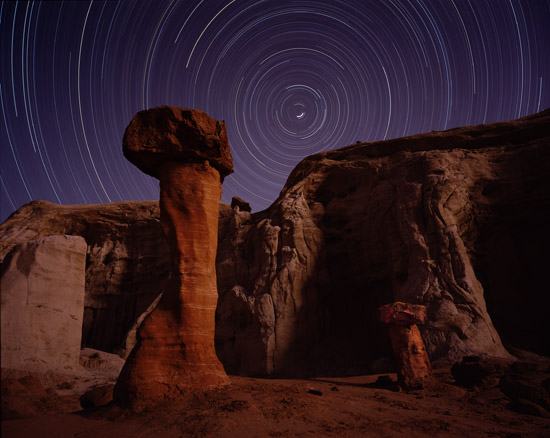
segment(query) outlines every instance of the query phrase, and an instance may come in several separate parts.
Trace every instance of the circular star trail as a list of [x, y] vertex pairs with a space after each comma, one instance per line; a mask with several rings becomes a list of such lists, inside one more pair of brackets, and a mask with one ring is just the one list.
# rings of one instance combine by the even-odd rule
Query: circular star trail
[[460, 126], [514, 119], [550, 107], [550, 0], [361, 0], [303, 1], [193, 0], [141, 1], [125, 0], [78, 2], [0, 2], [1, 70], [0, 75], [1, 221], [24, 203], [40, 198], [59, 203], [98, 203], [123, 200], [158, 199], [158, 183], [124, 160], [121, 144], [124, 129], [137, 111], [165, 104], [204, 110], [214, 118], [226, 121], [236, 171], [224, 183], [223, 201], [237, 195], [250, 202], [255, 211], [268, 207], [276, 198], [291, 170], [304, 156], [362, 141], [373, 141]]

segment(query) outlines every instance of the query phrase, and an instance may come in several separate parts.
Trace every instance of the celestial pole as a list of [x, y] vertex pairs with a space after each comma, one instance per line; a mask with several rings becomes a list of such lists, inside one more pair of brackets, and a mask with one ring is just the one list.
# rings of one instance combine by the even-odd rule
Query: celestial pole
[[224, 202], [236, 195], [250, 202], [255, 212], [267, 207], [276, 199], [289, 173], [304, 156], [362, 141], [374, 141], [468, 125], [508, 120], [535, 113], [550, 106], [550, 0], [317, 0], [313, 1], [237, 0], [124, 0], [120, 1], [0, 2], [1, 71], [0, 76], [0, 180], [1, 220], [30, 200], [43, 199], [58, 203], [100, 203], [123, 200], [158, 199], [158, 182], [133, 167], [122, 155], [122, 137], [129, 120], [140, 110], [166, 104], [203, 110], [216, 119], [225, 120], [236, 172], [224, 181]]

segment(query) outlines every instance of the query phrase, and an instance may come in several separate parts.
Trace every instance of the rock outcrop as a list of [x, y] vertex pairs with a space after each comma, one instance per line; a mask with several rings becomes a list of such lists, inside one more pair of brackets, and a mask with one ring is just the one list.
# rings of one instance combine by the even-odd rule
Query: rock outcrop
[[251, 207], [249, 203], [245, 201], [238, 197], [233, 197], [232, 200], [231, 204], [231, 208], [233, 208], [238, 207], [240, 211], [247, 212], [251, 212]]
[[160, 226], [158, 201], [138, 201], [120, 202], [98, 205], [77, 205], [63, 206], [44, 201], [34, 201], [22, 207], [0, 226], [0, 262], [4, 259], [14, 247], [28, 241], [48, 236], [61, 234], [82, 236], [87, 243], [85, 283], [84, 312], [82, 331], [82, 346], [109, 352], [116, 352], [125, 346], [127, 333], [139, 318], [164, 289], [169, 275], [169, 250]]
[[161, 180], [163, 164], [171, 162], [192, 163], [202, 163], [206, 161], [219, 172], [221, 180], [233, 172], [233, 165], [224, 121], [217, 121], [202, 111], [168, 106], [162, 106], [149, 110], [141, 111], [135, 115], [125, 132], [123, 142], [124, 146], [123, 151], [125, 157], [142, 171], [156, 178]]
[[94, 396], [94, 403], [97, 407], [101, 403], [108, 403], [116, 380], [125, 361], [117, 355], [86, 348], [80, 351], [80, 365], [75, 368], [67, 369], [57, 369], [49, 364], [31, 369], [22, 369], [19, 363], [16, 368], [2, 368], [1, 391], [1, 413], [2, 421], [17, 418], [79, 411], [83, 408], [81, 399], [91, 392], [97, 394], [96, 388], [108, 389], [101, 400]]
[[425, 387], [433, 382], [433, 375], [422, 337], [418, 328], [418, 324], [424, 324], [426, 320], [426, 306], [412, 305], [407, 303], [397, 302], [383, 306], [378, 309], [378, 315], [381, 322], [388, 325], [398, 381], [401, 386], [408, 389], [417, 389]]
[[[387, 329], [376, 320], [377, 307], [399, 300], [427, 306], [428, 323], [420, 329], [431, 361], [455, 362], [465, 356], [507, 356], [503, 344], [550, 356], [545, 310], [550, 306], [546, 274], [550, 259], [550, 134], [550, 110], [539, 114], [514, 121], [454, 129], [381, 142], [361, 144], [308, 157], [292, 173], [278, 200], [269, 209], [255, 214], [220, 203], [217, 272], [219, 298], [216, 316], [216, 350], [227, 372], [247, 375], [348, 374], [366, 371], [392, 353]], [[111, 352], [120, 347], [126, 333], [161, 292], [169, 275], [169, 250], [161, 232], [157, 202], [117, 203], [95, 206], [63, 206], [37, 201], [23, 207], [0, 226], [0, 259], [17, 244], [51, 234], [83, 235], [88, 244], [83, 342]]]
[[36, 371], [52, 370], [64, 372], [76, 369], [79, 364], [82, 329], [85, 276], [86, 244], [83, 238], [78, 236], [53, 235], [24, 243], [14, 248], [2, 266], [1, 287], [1, 368], [15, 368]]
[[514, 121], [454, 129], [381, 142], [360, 144], [311, 156], [302, 161], [291, 174], [278, 200], [268, 210], [252, 215], [237, 210], [222, 212], [217, 266], [219, 297], [217, 337], [218, 353], [229, 372], [255, 374], [338, 373], [364, 371], [379, 357], [391, 356], [390, 342], [382, 326], [376, 323], [376, 307], [398, 300], [427, 306], [429, 322], [420, 329], [431, 361], [451, 361], [470, 355], [508, 356], [498, 331], [506, 343], [550, 355], [550, 346], [545, 339], [545, 310], [550, 305], [544, 271], [550, 259], [547, 249], [550, 244], [550, 110], [539, 114]]
[[136, 166], [160, 179], [160, 215], [162, 228], [170, 249], [170, 279], [157, 306], [144, 320], [137, 332], [137, 341], [115, 385], [114, 398], [117, 403], [136, 409], [178, 396], [192, 388], [204, 388], [228, 383], [227, 377], [214, 349], [215, 313], [218, 296], [216, 285], [216, 270], [215, 265], [218, 234], [218, 214], [221, 195], [221, 180], [232, 171], [232, 161], [223, 122], [217, 122], [201, 111], [166, 107], [161, 107], [138, 113], [127, 128], [123, 144], [125, 156]]

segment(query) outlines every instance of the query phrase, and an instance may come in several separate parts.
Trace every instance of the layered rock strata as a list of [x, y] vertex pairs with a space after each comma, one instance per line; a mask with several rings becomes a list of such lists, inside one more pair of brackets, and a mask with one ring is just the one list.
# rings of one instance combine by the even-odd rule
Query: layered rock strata
[[160, 179], [160, 215], [162, 229], [170, 249], [170, 280], [156, 308], [147, 316], [138, 330], [136, 344], [125, 365], [115, 387], [114, 398], [120, 404], [139, 409], [143, 406], [175, 397], [193, 387], [203, 388], [228, 383], [227, 377], [216, 355], [214, 345], [215, 313], [217, 298], [215, 263], [218, 233], [218, 215], [222, 179], [233, 170], [224, 122], [217, 122], [201, 111], [166, 107], [161, 107], [138, 113], [127, 128], [123, 142], [125, 156], [140, 169]]
[[375, 309], [387, 302], [402, 301], [427, 306], [428, 319], [421, 331], [430, 360], [451, 362], [468, 355], [508, 356], [498, 332], [512, 345], [550, 355], [550, 345], [545, 341], [545, 310], [550, 303], [546, 290], [545, 267], [550, 261], [547, 249], [550, 245], [550, 110], [514, 121], [454, 129], [380, 142], [360, 144], [311, 156], [302, 161], [291, 174], [278, 200], [266, 211], [255, 214], [227, 209], [222, 212], [217, 268], [220, 299], [218, 308], [217, 351], [229, 372], [248, 374], [302, 374], [354, 373], [366, 370], [378, 358], [391, 356], [390, 339], [377, 321]]

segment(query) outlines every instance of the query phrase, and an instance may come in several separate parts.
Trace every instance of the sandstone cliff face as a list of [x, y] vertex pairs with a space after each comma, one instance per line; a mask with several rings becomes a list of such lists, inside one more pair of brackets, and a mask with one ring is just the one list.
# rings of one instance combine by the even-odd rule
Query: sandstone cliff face
[[47, 370], [63, 371], [76, 369], [79, 365], [84, 295], [86, 243], [82, 237], [54, 235], [27, 242], [15, 248], [3, 266], [1, 280], [1, 368], [24, 368], [32, 371]]
[[[550, 115], [549, 111], [515, 121], [426, 134], [383, 142], [357, 145], [308, 157], [294, 170], [279, 199], [268, 210], [253, 214], [220, 203], [217, 273], [219, 298], [216, 319], [216, 348], [227, 372], [252, 375], [361, 372], [368, 369], [374, 360], [392, 355], [387, 329], [377, 322], [376, 308], [390, 302], [405, 301], [428, 306], [428, 324], [421, 329], [431, 361], [452, 360], [466, 354], [507, 355], [501, 343], [550, 355], [545, 311], [550, 305], [546, 280], [550, 242]], [[161, 234], [157, 202], [116, 203], [99, 206], [59, 206], [39, 201], [24, 206], [0, 227], [0, 259], [16, 244], [51, 234], [83, 235], [88, 243], [83, 343], [109, 352], [117, 349], [134, 321], [160, 293], [168, 276], [169, 250]]]
[[236, 211], [224, 213], [218, 256], [218, 287], [220, 295], [217, 330], [218, 353], [230, 372], [253, 374], [287, 374], [359, 371], [380, 356], [389, 356], [389, 341], [376, 321], [375, 310], [379, 305], [398, 300], [428, 306], [428, 324], [421, 329], [430, 359], [451, 361], [469, 354], [507, 355], [487, 309], [487, 302], [505, 342], [549, 355], [550, 347], [544, 340], [544, 310], [548, 305], [543, 267], [549, 264], [550, 222], [550, 111], [516, 121], [464, 128], [375, 143], [357, 145], [308, 157], [296, 167], [277, 201], [267, 211], [253, 215]]
[[138, 318], [164, 289], [169, 273], [169, 250], [160, 228], [158, 202], [153, 201], [133, 202], [120, 202], [101, 205], [80, 205], [62, 206], [43, 201], [34, 201], [22, 207], [0, 226], [0, 262], [18, 244], [42, 237], [59, 234], [83, 236], [87, 243], [86, 262], [84, 310], [82, 333], [82, 346], [115, 353], [122, 345], [127, 333]]

